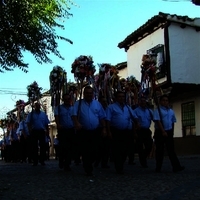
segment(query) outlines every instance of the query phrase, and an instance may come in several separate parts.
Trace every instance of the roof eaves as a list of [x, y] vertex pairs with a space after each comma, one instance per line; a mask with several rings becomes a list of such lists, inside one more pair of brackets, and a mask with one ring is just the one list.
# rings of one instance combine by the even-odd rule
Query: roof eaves
[[173, 15], [165, 13], [159, 12], [159, 14], [155, 16], [150, 19], [143, 25], [129, 35], [121, 42], [118, 45], [119, 48], [125, 48], [126, 51], [129, 47], [130, 46], [137, 42], [141, 39], [148, 35], [150, 33], [161, 27], [167, 22], [169, 21], [178, 23], [194, 27], [196, 27], [196, 30], [199, 30], [200, 24], [200, 18], [190, 18], [187, 16], [180, 16], [175, 14]]
[[129, 44], [132, 42], [134, 43], [139, 40], [137, 39], [140, 38], [140, 39], [149, 34], [149, 32], [151, 32], [155, 27], [159, 27], [167, 20], [161, 15], [157, 15], [155, 16], [150, 19], [143, 25], [126, 37], [123, 41], [118, 44], [118, 47], [121, 48], [126, 48], [128, 44]]
[[124, 62], [118, 63], [116, 66], [117, 69], [119, 70], [123, 69], [127, 67], [127, 62], [126, 61]]

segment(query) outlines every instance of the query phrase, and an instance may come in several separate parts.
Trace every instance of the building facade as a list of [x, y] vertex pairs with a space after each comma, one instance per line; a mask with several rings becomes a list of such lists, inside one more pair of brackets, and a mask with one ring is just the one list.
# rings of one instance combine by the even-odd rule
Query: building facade
[[123, 48], [127, 53], [127, 70], [128, 76], [133, 74], [139, 81], [141, 78], [141, 70], [142, 56], [145, 54], [153, 55], [157, 62], [157, 84], [164, 90], [170, 91], [169, 95], [171, 100], [172, 106], [176, 114], [177, 120], [175, 127], [175, 139], [176, 145], [180, 154], [200, 153], [200, 105], [200, 81], [199, 77], [200, 71], [200, 18], [190, 18], [187, 16], [180, 16], [161, 13], [153, 17], [135, 31], [126, 37], [123, 41], [118, 44], [118, 48]]

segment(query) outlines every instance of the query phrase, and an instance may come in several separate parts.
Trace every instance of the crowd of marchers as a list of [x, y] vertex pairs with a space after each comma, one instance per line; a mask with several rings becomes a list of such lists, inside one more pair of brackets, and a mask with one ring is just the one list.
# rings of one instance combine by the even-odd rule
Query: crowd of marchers
[[[169, 107], [169, 98], [165, 95], [161, 96], [159, 100], [159, 106], [154, 110], [149, 107], [145, 97], [140, 97], [139, 102], [137, 107], [133, 109], [125, 103], [125, 93], [121, 91], [115, 92], [115, 101], [111, 104], [107, 105], [106, 99], [102, 96], [97, 100], [94, 99], [94, 91], [92, 87], [86, 86], [83, 92], [83, 99], [77, 100], [72, 106], [70, 94], [63, 94], [62, 99], [63, 103], [55, 108], [54, 112], [55, 120], [57, 127], [57, 134], [52, 143], [50, 140], [48, 127], [49, 121], [48, 117], [40, 108], [39, 102], [34, 104], [35, 108], [31, 113], [12, 128], [5, 136], [1, 143], [2, 155], [6, 162], [28, 162], [35, 166], [39, 163], [45, 166], [45, 160], [49, 160], [49, 148], [51, 142], [54, 146], [55, 150], [55, 157], [58, 161], [58, 167], [66, 171], [71, 171], [71, 163], [73, 162], [78, 165], [81, 161], [87, 176], [93, 176], [93, 168], [101, 165], [102, 168], [109, 168], [109, 161], [113, 162], [117, 174], [124, 174], [124, 164], [127, 159], [129, 164], [133, 164], [135, 151], [137, 149], [140, 165], [144, 168], [148, 168], [148, 157], [155, 146], [155, 172], [161, 172], [164, 155], [164, 149], [166, 148], [172, 168], [172, 172], [178, 172], [184, 170], [179, 161], [175, 152], [173, 139], [174, 131], [174, 124], [176, 121], [175, 112]], [[150, 129], [151, 123], [154, 123], [154, 133]]]
[[[29, 133], [26, 121], [21, 119], [22, 120], [18, 123], [17, 121], [12, 124], [6, 131], [2, 140], [0, 141], [1, 159], [8, 163], [10, 162], [13, 163], [21, 162], [22, 163], [32, 163], [33, 161], [32, 153], [33, 141], [33, 137]], [[45, 141], [44, 146], [45, 156], [45, 160], [49, 160], [50, 158], [50, 147], [52, 146], [52, 142], [50, 136], [47, 134], [45, 134]], [[38, 142], [37, 144], [37, 148], [39, 151], [40, 147], [40, 145]]]

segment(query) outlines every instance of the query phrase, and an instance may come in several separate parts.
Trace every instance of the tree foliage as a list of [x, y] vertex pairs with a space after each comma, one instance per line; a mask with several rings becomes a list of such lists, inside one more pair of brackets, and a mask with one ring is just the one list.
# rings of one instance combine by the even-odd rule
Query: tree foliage
[[17, 67], [26, 72], [28, 71], [28, 63], [23, 62], [23, 52], [27, 51], [33, 54], [38, 63], [51, 63], [52, 61], [48, 54], [52, 53], [62, 59], [64, 59], [60, 54], [57, 48], [58, 46], [57, 39], [65, 40], [72, 43], [70, 40], [64, 37], [57, 35], [54, 28], [59, 28], [64, 29], [64, 25], [62, 23], [65, 18], [68, 18], [73, 14], [69, 13], [70, 9], [69, 5], [73, 5], [73, 1], [72, 3], [71, 0], [0, 0], [0, 72], [10, 71]]

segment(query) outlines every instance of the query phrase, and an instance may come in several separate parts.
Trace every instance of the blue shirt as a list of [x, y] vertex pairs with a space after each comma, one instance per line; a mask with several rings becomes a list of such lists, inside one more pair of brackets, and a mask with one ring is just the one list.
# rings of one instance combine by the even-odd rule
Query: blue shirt
[[[102, 106], [98, 101], [94, 100], [93, 100], [89, 103], [82, 99], [81, 101], [79, 100], [75, 102], [72, 114], [73, 116], [77, 116], [79, 113], [79, 121], [83, 128], [84, 129], [89, 130], [93, 130], [99, 127], [100, 126], [100, 122], [99, 120], [107, 118], [104, 110]], [[78, 114], [78, 110], [79, 104], [81, 102], [80, 110]]]
[[28, 114], [26, 121], [26, 122], [31, 124], [32, 128], [32, 129], [37, 130], [46, 130], [47, 127], [49, 123], [50, 123], [48, 118], [46, 114], [47, 113], [45, 113], [42, 111], [38, 112], [40, 113], [33, 111], [32, 112]]
[[153, 114], [152, 110], [151, 110], [147, 108], [143, 108], [139, 106], [140, 107], [138, 107], [134, 110], [133, 111], [135, 115], [136, 115], [142, 129], [143, 128], [147, 128], [147, 129], [149, 128], [151, 124], [151, 120], [153, 120]]
[[4, 143], [4, 140], [1, 140], [0, 143], [0, 147], [3, 147]]
[[128, 106], [123, 106], [123, 109], [118, 102], [115, 103], [111, 104], [107, 107], [106, 112], [106, 120], [110, 121], [110, 126], [114, 127], [121, 130], [128, 129], [132, 129], [133, 118], [136, 118], [135, 114], [134, 114], [132, 109]]
[[21, 129], [20, 131], [19, 126], [16, 131], [16, 134], [19, 136], [21, 136]]
[[58, 145], [59, 143], [59, 142], [58, 138], [54, 138], [54, 145]]
[[51, 141], [50, 136], [45, 136], [45, 142], [49, 144], [50, 142], [51, 144]]
[[27, 124], [25, 121], [21, 121], [19, 124], [19, 128], [18, 128], [21, 136], [21, 131], [24, 131], [26, 135], [29, 135], [29, 132]]
[[13, 129], [10, 131], [12, 139], [15, 141], [19, 140], [18, 139], [17, 129], [15, 129], [17, 130]]
[[[164, 130], [168, 130], [172, 129], [172, 124], [176, 122], [176, 118], [173, 110], [172, 109], [161, 106], [160, 105], [161, 116]], [[157, 121], [161, 121], [158, 110], [157, 108], [154, 112], [154, 120]], [[156, 127], [154, 128], [159, 128], [157, 127]]]
[[61, 105], [56, 107], [54, 111], [54, 115], [57, 115], [59, 118], [59, 122], [62, 127], [66, 129], [73, 128], [74, 124], [73, 126], [73, 122], [71, 118], [73, 108], [72, 106], [68, 107], [67, 107], [63, 104]]
[[5, 136], [4, 141], [6, 146], [7, 145], [11, 145], [11, 139], [10, 134], [9, 136]]

